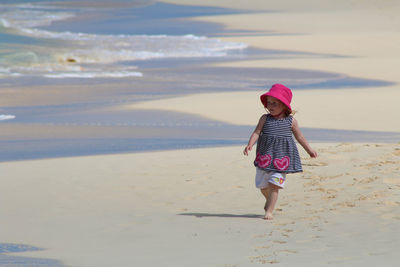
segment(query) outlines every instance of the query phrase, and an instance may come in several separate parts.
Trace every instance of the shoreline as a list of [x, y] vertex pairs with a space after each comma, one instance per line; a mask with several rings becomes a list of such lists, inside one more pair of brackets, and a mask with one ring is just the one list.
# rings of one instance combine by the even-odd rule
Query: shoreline
[[[162, 124], [146, 126], [118, 126], [94, 125], [90, 126], [74, 125], [25, 125], [8, 123], [2, 125], [6, 127], [0, 135], [0, 144], [3, 149], [0, 153], [0, 162], [8, 162], [30, 160], [87, 156], [124, 154], [131, 153], [166, 151], [177, 151], [195, 148], [224, 147], [247, 144], [248, 139], [255, 126], [249, 125], [245, 126], [222, 123], [218, 120], [206, 120], [201, 124], [196, 125], [192, 123], [187, 126], [179, 126], [178, 130], [175, 125], [167, 126]], [[366, 143], [398, 144], [400, 140], [400, 133], [394, 132], [344, 130], [301, 127], [303, 133], [310, 143], [353, 143], [357, 144]], [[11, 136], [13, 140], [8, 140]]]

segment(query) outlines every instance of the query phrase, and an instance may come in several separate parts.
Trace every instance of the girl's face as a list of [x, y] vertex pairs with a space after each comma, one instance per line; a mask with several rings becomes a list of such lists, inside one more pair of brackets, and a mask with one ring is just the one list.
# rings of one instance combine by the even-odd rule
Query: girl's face
[[276, 98], [269, 96], [267, 96], [267, 108], [271, 115], [275, 117], [281, 118], [285, 117], [284, 110], [285, 112], [286, 107], [281, 101]]

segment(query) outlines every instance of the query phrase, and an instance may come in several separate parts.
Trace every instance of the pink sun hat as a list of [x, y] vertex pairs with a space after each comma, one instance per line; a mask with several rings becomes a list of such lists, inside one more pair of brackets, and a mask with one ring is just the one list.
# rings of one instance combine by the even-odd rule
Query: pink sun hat
[[265, 108], [267, 107], [267, 96], [270, 96], [276, 98], [282, 102], [291, 112], [292, 110], [290, 105], [292, 98], [292, 94], [291, 89], [281, 84], [274, 84], [267, 93], [264, 93], [264, 94], [260, 96], [260, 99]]

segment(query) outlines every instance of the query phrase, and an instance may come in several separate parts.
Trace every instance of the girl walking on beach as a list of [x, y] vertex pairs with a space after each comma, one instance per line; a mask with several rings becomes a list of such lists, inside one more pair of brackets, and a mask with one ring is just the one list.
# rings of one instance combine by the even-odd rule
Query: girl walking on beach
[[317, 152], [311, 148], [301, 131], [296, 120], [293, 116], [290, 104], [292, 99], [292, 93], [289, 88], [281, 84], [274, 84], [267, 93], [260, 96], [261, 101], [268, 113], [261, 116], [255, 130], [250, 137], [248, 144], [243, 151], [244, 155], [248, 155], [248, 152], [252, 150], [253, 145], [257, 142], [256, 157], [254, 161], [256, 168], [256, 175], [255, 179], [256, 187], [260, 189], [266, 200], [264, 208], [265, 212], [264, 219], [269, 220], [273, 219], [273, 211], [278, 198], [279, 190], [284, 188], [287, 173], [291, 173], [302, 172], [302, 166], [298, 150], [293, 137], [293, 135], [312, 158], [317, 157]]

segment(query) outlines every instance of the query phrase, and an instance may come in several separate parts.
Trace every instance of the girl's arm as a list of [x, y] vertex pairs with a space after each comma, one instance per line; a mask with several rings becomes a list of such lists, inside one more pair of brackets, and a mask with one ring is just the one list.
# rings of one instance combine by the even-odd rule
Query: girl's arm
[[243, 154], [247, 156], [249, 151], [251, 151], [253, 146], [257, 141], [261, 133], [263, 127], [266, 120], [266, 114], [265, 114], [261, 116], [255, 130], [254, 131], [250, 137], [248, 144], [245, 148], [243, 152]]
[[292, 130], [294, 135], [296, 139], [306, 151], [310, 156], [314, 158], [317, 157], [317, 152], [311, 148], [311, 147], [302, 133], [299, 127], [297, 120], [294, 117], [293, 119], [292, 126]]

